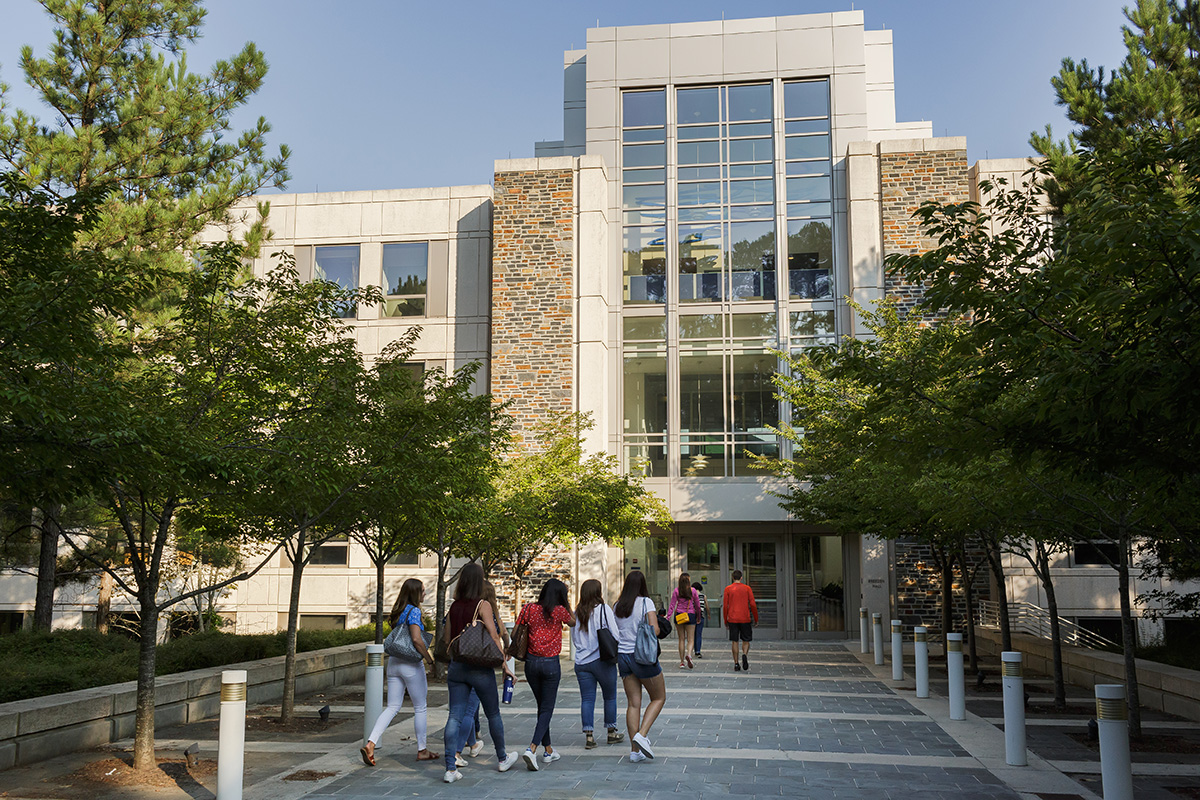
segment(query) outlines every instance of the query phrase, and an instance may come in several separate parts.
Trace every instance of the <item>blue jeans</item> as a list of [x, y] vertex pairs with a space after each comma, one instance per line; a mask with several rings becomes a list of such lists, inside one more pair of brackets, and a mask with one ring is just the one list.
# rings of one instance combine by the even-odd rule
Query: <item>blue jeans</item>
[[705, 625], [704, 617], [700, 615], [697, 620], [694, 636], [694, 651], [698, 656], [701, 652], [702, 635]]
[[538, 716], [531, 743], [545, 747], [552, 747], [549, 729], [556, 702], [558, 688], [561, 681], [561, 666], [559, 657], [545, 657], [529, 655], [525, 663], [525, 676], [536, 699]]
[[473, 746], [476, 742], [479, 731], [479, 715], [480, 701], [476, 692], [472, 688], [464, 716], [460, 720], [460, 735], [461, 743], [456, 752], [461, 752], [469, 745]]
[[478, 667], [451, 661], [447, 677], [450, 708], [444, 732], [444, 757], [447, 771], [456, 770], [455, 761], [456, 748], [461, 744], [461, 722], [468, 708], [472, 691], [476, 694], [488, 720], [489, 732], [495, 746], [497, 758], [502, 761], [506, 756], [503, 724], [500, 713], [495, 669]]
[[602, 692], [604, 701], [604, 720], [606, 729], [617, 730], [617, 699], [616, 695], [617, 665], [606, 663], [598, 659], [583, 665], [576, 664], [574, 668], [580, 688], [581, 702], [582, 730], [591, 733], [594, 729], [594, 709], [598, 684]]

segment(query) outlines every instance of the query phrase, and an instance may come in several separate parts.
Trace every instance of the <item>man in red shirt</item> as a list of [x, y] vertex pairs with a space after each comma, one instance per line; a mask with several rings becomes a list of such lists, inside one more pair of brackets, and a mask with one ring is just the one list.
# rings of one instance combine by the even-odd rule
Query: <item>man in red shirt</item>
[[[725, 588], [723, 594], [722, 613], [730, 638], [735, 671], [749, 670], [748, 654], [752, 637], [752, 619], [755, 627], [758, 623], [758, 610], [751, 588], [742, 582], [743, 573], [739, 570], [734, 570], [731, 574], [733, 582]], [[738, 640], [741, 640], [741, 659], [739, 664], [738, 657]]]

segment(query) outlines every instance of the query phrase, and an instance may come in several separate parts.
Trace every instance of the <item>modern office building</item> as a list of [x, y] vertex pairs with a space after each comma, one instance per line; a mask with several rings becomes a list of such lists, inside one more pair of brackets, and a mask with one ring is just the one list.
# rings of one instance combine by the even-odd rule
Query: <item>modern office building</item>
[[[777, 350], [794, 351], [864, 332], [848, 301], [867, 305], [888, 295], [910, 308], [921, 292], [884, 270], [884, 256], [929, 247], [910, 215], [923, 200], [962, 201], [975, 197], [980, 180], [998, 175], [1017, 178], [1025, 160], [967, 162], [965, 139], [932, 137], [932, 123], [896, 121], [891, 31], [865, 29], [861, 11], [772, 18], [590, 29], [586, 48], [565, 53], [562, 139], [536, 143], [533, 158], [499, 161], [479, 186], [269, 196], [274, 237], [255, 267], [268, 270], [274, 250], [291, 251], [303, 276], [384, 288], [384, 304], [358, 307], [349, 320], [368, 359], [414, 324], [421, 326], [418, 360], [451, 369], [477, 359], [484, 364], [480, 388], [510, 402], [523, 427], [554, 409], [589, 412], [596, 422], [588, 446], [614, 454], [669, 505], [673, 527], [622, 547], [590, 545], [559, 554], [538, 567], [576, 580], [600, 576], [614, 592], [628, 568], [646, 571], [653, 592], [665, 598], [682, 570], [705, 584], [714, 611], [732, 569], [742, 569], [758, 597], [762, 634], [788, 637], [856, 632], [859, 606], [938, 626], [936, 579], [920, 546], [835, 534], [782, 512], [773, 493], [787, 487], [753, 468], [750, 454], [788, 454], [771, 429], [789, 414], [772, 393]], [[373, 608], [374, 572], [364, 553], [343, 541], [327, 545], [307, 572], [302, 593], [302, 624], [338, 626], [366, 623]], [[281, 627], [287, 610], [289, 567], [282, 562], [233, 589], [222, 604], [242, 632]], [[1116, 608], [1095, 609], [1114, 579], [1063, 557], [1059, 612], [1068, 617], [1112, 616]], [[392, 568], [391, 580], [434, 574], [422, 555]], [[62, 624], [72, 624], [87, 607], [87, 595], [60, 598]], [[1037, 600], [1035, 585], [1014, 567], [1009, 585], [1016, 599]], [[6, 608], [17, 609], [32, 593], [10, 579]]]

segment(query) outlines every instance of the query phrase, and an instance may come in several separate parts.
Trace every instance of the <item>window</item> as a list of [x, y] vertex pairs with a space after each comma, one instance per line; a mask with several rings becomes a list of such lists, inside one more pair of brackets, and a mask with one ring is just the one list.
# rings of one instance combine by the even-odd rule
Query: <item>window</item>
[[345, 534], [333, 537], [320, 545], [310, 548], [309, 564], [316, 566], [346, 566], [348, 562], [348, 540]]
[[1119, 546], [1116, 542], [1093, 541], [1075, 543], [1073, 551], [1073, 563], [1077, 566], [1115, 566], [1119, 560]]
[[419, 565], [419, 553], [415, 552], [405, 553], [397, 553], [387, 560], [388, 565]]
[[0, 611], [0, 635], [8, 635], [13, 634], [21, 630], [24, 626], [25, 613], [21, 611]]
[[[298, 619], [298, 628], [309, 630], [346, 630], [346, 614], [310, 614], [300, 613]], [[287, 613], [278, 613], [278, 627], [281, 631], [287, 629]]]
[[[314, 279], [323, 280], [333, 283], [346, 290], [355, 291], [359, 288], [359, 266], [360, 258], [358, 245], [346, 245], [344, 246], [318, 246], [314, 248], [313, 275]], [[339, 315], [343, 318], [354, 318], [357, 314], [357, 309], [354, 303], [346, 303]]]
[[385, 300], [381, 310], [381, 317], [425, 316], [428, 290], [429, 243], [425, 242], [387, 244], [383, 246], [382, 266]]

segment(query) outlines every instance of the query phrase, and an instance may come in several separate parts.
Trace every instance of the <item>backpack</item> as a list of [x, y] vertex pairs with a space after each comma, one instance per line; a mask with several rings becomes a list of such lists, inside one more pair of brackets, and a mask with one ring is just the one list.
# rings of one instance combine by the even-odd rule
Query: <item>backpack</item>
[[635, 663], [647, 666], [657, 664], [659, 659], [660, 649], [657, 637], [651, 625], [647, 622], [645, 604], [641, 603], [640, 613], [636, 636], [633, 658]]

